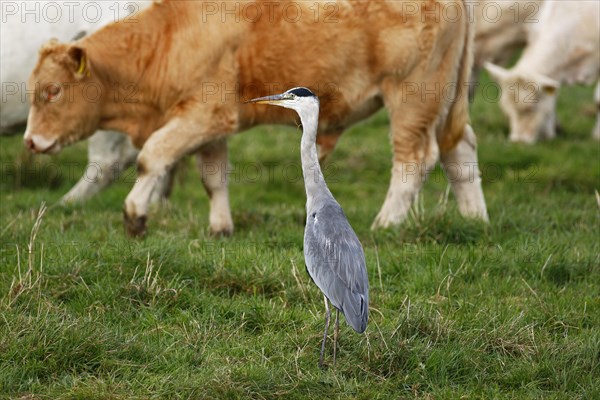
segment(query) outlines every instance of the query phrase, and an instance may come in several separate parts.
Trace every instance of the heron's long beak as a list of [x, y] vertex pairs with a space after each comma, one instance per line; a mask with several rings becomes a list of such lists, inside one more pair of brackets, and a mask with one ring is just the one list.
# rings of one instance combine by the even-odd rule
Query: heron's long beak
[[246, 103], [268, 104], [272, 104], [276, 105], [280, 104], [281, 101], [285, 100], [285, 98], [282, 93], [277, 95], [268, 96], [252, 99], [245, 102]]

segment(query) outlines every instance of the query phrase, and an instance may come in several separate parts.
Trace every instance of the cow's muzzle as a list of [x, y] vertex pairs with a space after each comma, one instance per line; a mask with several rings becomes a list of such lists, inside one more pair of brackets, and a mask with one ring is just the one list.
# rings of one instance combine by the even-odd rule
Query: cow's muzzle
[[33, 153], [48, 154], [52, 154], [56, 153], [60, 150], [60, 146], [56, 139], [52, 141], [44, 138], [38, 135], [30, 135], [26, 133], [24, 139], [24, 145]]

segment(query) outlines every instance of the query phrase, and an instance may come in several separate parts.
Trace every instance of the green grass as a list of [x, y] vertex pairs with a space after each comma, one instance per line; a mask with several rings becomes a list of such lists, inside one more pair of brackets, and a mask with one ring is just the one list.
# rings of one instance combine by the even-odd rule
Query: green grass
[[[0, 243], [0, 397], [23, 399], [271, 398], [570, 399], [600, 399], [600, 214], [594, 191], [600, 189], [599, 145], [588, 137], [594, 120], [588, 113], [592, 90], [574, 87], [561, 92], [559, 118], [566, 133], [555, 141], [528, 146], [507, 143], [507, 125], [497, 105], [478, 99], [472, 108], [491, 222], [488, 227], [459, 217], [452, 194], [448, 202], [442, 201], [448, 187], [439, 169], [431, 176], [409, 221], [394, 230], [371, 232], [369, 227], [386, 195], [391, 164], [387, 117], [383, 112], [345, 134], [328, 165], [328, 182], [365, 247], [371, 290], [371, 312], [367, 334], [357, 335], [343, 322], [337, 369], [319, 370], [317, 365], [323, 318], [322, 297], [305, 273], [302, 253], [304, 194], [299, 174], [299, 135], [292, 129], [265, 127], [235, 137], [229, 142], [233, 173], [230, 186], [236, 232], [231, 239], [214, 239], [208, 234], [207, 200], [191, 160], [180, 176], [169, 205], [152, 214], [147, 239], [133, 241], [124, 236], [121, 207], [134, 178], [133, 171], [84, 206], [62, 207], [54, 205], [79, 177], [85, 163], [85, 142], [76, 145], [51, 158], [23, 155], [20, 137], [0, 138]], [[33, 239], [31, 234], [42, 201], [49, 206]]]

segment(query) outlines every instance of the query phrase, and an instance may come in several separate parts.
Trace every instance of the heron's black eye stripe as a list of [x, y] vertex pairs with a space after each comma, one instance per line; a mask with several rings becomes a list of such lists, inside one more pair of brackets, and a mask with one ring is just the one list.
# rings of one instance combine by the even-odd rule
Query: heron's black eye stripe
[[298, 87], [300, 88], [295, 88], [289, 91], [289, 93], [291, 93], [299, 97], [315, 97], [315, 96], [309, 89], [302, 87]]
[[313, 216], [311, 217], [316, 218], [316, 212], [311, 215]]

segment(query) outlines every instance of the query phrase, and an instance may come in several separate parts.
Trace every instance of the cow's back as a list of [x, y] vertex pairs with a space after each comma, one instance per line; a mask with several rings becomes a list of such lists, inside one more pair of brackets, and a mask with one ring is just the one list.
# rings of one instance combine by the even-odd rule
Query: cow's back
[[475, 2], [473, 8], [475, 24], [475, 59], [474, 64], [475, 68], [481, 68], [485, 62], [501, 64], [506, 64], [514, 54], [516, 50], [526, 45], [530, 28], [534, 28], [540, 17], [542, 0], [487, 0], [480, 2]]
[[536, 71], [568, 84], [578, 83], [593, 84], [598, 77], [600, 70], [600, 2], [595, 0], [583, 0], [581, 1], [548, 1], [543, 4], [538, 23], [533, 26], [530, 34], [529, 43], [515, 69], [525, 71]]
[[[441, 55], [451, 43], [460, 42], [461, 47], [469, 41], [465, 30], [455, 29], [455, 24], [462, 24], [465, 20], [450, 22], [443, 18], [443, 13], [434, 7], [450, 3], [461, 4], [453, 1], [430, 2], [431, 8], [425, 13], [413, 8], [427, 4], [410, 1], [375, 1], [371, 2], [321, 2], [320, 18], [315, 18], [315, 3], [300, 3], [303, 8], [302, 15], [310, 16], [288, 24], [283, 16], [276, 16], [274, 21], [262, 20], [252, 25], [249, 33], [238, 50], [239, 81], [242, 99], [248, 99], [302, 85], [311, 87], [321, 99], [320, 131], [339, 131], [374, 112], [383, 105], [381, 83], [391, 77], [401, 82], [419, 68], [429, 69], [452, 68], [459, 69], [459, 65], [441, 66]], [[294, 120], [291, 112], [274, 107], [243, 107], [240, 122], [243, 128], [258, 123], [281, 123]], [[335, 12], [328, 16], [332, 21], [325, 19], [326, 11], [333, 3]], [[469, 69], [471, 60], [468, 56], [464, 61]]]

